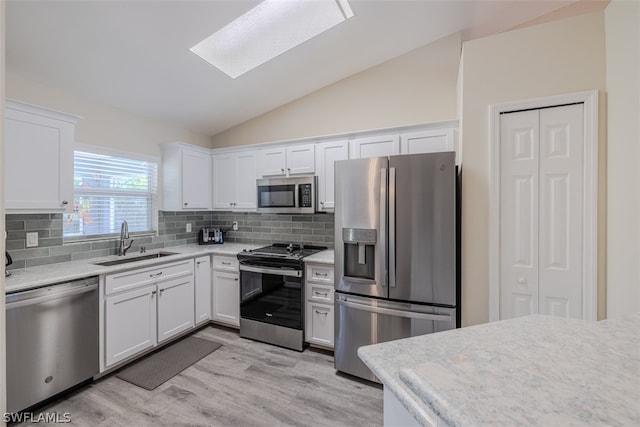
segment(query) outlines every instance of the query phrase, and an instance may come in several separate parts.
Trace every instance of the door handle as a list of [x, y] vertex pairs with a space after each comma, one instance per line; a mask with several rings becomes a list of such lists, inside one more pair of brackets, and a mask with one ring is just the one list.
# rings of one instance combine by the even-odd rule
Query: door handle
[[387, 287], [387, 280], [388, 263], [386, 250], [387, 238], [387, 227], [386, 223], [387, 217], [387, 168], [380, 168], [380, 221], [378, 226], [380, 238], [379, 245], [380, 243], [380, 263], [383, 277], [375, 279], [380, 279], [381, 287]]
[[351, 308], [358, 310], [365, 311], [377, 314], [389, 315], [399, 317], [415, 319], [441, 321], [452, 321], [451, 316], [447, 314], [434, 314], [409, 311], [377, 307], [350, 301], [340, 299], [336, 299], [336, 304]]
[[389, 168], [389, 287], [396, 287], [396, 279], [395, 275], [396, 271], [395, 223], [396, 217], [396, 167]]

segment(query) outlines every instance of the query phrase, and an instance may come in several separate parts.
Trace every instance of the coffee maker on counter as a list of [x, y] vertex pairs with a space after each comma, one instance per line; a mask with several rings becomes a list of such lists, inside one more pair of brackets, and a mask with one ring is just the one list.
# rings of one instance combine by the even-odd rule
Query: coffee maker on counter
[[200, 230], [198, 236], [198, 242], [200, 245], [211, 244], [222, 244], [224, 239], [223, 238], [223, 231], [219, 228], [211, 228], [205, 227]]

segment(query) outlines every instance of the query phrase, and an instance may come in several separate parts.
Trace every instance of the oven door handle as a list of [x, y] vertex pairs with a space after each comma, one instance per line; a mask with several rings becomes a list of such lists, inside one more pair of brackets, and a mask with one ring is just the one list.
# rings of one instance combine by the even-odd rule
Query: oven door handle
[[254, 266], [242, 265], [242, 263], [239, 267], [240, 271], [245, 271], [266, 274], [279, 275], [283, 276], [298, 277], [302, 277], [303, 272], [301, 270], [285, 269], [269, 268]]

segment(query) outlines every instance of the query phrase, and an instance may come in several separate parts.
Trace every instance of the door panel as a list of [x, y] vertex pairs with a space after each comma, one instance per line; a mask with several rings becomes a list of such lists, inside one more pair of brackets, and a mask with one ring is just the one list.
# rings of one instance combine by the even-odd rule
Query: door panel
[[500, 236], [500, 319], [538, 313], [538, 166], [539, 112], [535, 110], [501, 115], [501, 177], [500, 190], [501, 196], [500, 217], [501, 221]]
[[389, 298], [397, 300], [440, 304], [456, 306], [456, 173], [454, 152], [409, 155], [390, 157], [389, 193]]
[[[387, 158], [374, 158], [343, 161], [335, 162], [335, 174], [336, 186], [335, 197], [336, 206], [335, 221], [335, 257], [336, 261], [335, 286], [337, 290], [370, 296], [387, 297], [386, 252], [386, 180]], [[363, 244], [362, 248], [351, 240], [347, 242], [343, 239], [344, 233], [353, 233], [358, 239], [368, 239], [369, 243]]]
[[582, 235], [583, 219], [582, 215], [583, 171], [583, 104], [573, 105], [540, 110], [540, 242], [539, 289], [540, 313], [576, 318], [582, 318], [582, 254], [583, 246]]

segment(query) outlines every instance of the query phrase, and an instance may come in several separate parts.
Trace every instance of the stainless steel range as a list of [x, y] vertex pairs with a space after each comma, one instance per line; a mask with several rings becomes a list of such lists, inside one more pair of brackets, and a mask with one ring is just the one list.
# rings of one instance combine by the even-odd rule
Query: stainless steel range
[[274, 244], [274, 245], [252, 250], [245, 250], [238, 254], [240, 269], [240, 336], [273, 344], [300, 351], [304, 350], [304, 257], [326, 249], [326, 247], [285, 244]]

